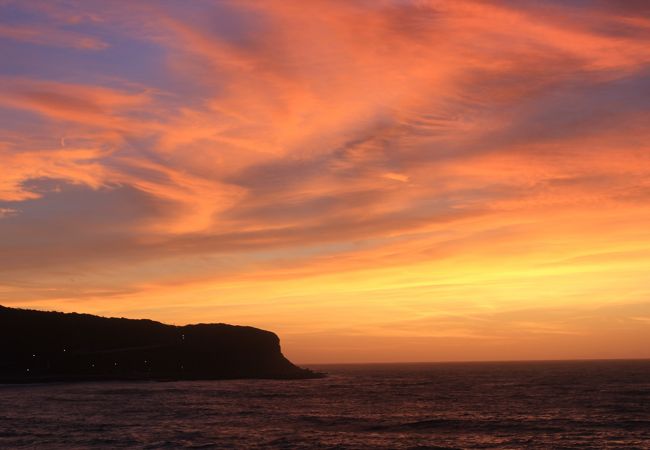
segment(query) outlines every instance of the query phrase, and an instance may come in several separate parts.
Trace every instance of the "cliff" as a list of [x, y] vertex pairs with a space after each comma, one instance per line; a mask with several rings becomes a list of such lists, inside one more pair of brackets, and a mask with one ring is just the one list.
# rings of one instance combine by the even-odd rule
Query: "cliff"
[[135, 320], [119, 318], [106, 318], [85, 314], [48, 312], [0, 307], [0, 383], [90, 380], [155, 380], [257, 378], [295, 379], [318, 377], [317, 373], [295, 366], [282, 355], [278, 337], [273, 333], [255, 328], [222, 324], [203, 324], [180, 326], [172, 326], [149, 320]]

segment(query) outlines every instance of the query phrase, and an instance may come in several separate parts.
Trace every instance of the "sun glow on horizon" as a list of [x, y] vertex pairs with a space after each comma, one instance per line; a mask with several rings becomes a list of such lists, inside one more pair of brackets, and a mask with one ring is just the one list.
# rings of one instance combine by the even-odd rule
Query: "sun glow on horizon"
[[285, 354], [298, 362], [476, 360], [650, 357], [650, 86], [650, 11], [644, 2], [496, 0], [263, 0], [110, 2], [65, 0], [19, 2], [0, 3], [0, 305], [162, 320], [169, 323], [224, 322], [262, 327], [280, 335]]

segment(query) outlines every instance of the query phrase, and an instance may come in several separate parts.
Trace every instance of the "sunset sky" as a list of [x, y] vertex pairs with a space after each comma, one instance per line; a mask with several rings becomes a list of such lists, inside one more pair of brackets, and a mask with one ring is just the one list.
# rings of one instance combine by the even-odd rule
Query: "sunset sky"
[[9, 306], [153, 319], [170, 323], [221, 322], [258, 326], [278, 333], [286, 355], [295, 362], [416, 361], [650, 357], [650, 2], [643, 0], [203, 0], [190, 1], [0, 0], [0, 303]]

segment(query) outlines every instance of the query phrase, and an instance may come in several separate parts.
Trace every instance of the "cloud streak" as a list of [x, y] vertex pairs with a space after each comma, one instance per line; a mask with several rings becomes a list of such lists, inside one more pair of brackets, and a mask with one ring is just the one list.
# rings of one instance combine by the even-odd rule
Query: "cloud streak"
[[[307, 359], [304, 348], [291, 337], [335, 334], [341, 343], [373, 335], [360, 349], [389, 342], [397, 322], [408, 324], [424, 316], [427, 329], [446, 326], [440, 314], [454, 314], [454, 323], [438, 334], [465, 341], [465, 349], [497, 331], [477, 328], [474, 316], [490, 313], [504, 328], [497, 333], [525, 346], [520, 330], [528, 325], [550, 349], [559, 334], [584, 333], [586, 325], [574, 314], [587, 302], [594, 308], [648, 301], [643, 268], [650, 262], [647, 199], [650, 194], [649, 120], [650, 18], [643, 3], [496, 1], [449, 0], [315, 1], [307, 2], [229, 0], [224, 2], [139, 2], [136, 6], [121, 2], [0, 3], [0, 48], [16, 57], [0, 71], [0, 301], [130, 316], [144, 312], [160, 319], [233, 321], [268, 327], [289, 335], [289, 349]], [[561, 323], [531, 325], [536, 312], [516, 322], [500, 319], [510, 311], [565, 308], [568, 318]], [[421, 346], [412, 358], [437, 359], [449, 356]], [[506, 350], [492, 346], [494, 358], [507, 358]], [[413, 339], [432, 337], [417, 326]], [[593, 255], [634, 255], [629, 258], [601, 258]], [[321, 346], [321, 360], [334, 357]]]

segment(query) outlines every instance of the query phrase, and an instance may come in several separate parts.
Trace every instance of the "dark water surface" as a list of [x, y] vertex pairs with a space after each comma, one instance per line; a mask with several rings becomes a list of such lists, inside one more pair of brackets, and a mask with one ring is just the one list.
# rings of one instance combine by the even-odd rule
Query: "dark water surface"
[[0, 448], [288, 448], [505, 448], [601, 448], [650, 449], [650, 361], [591, 361], [587, 362], [547, 362], [320, 366], [313, 367], [331, 374], [325, 379], [294, 381], [272, 381], [262, 380], [158, 383], [150, 382], [89, 383], [21, 386], [0, 386]]

